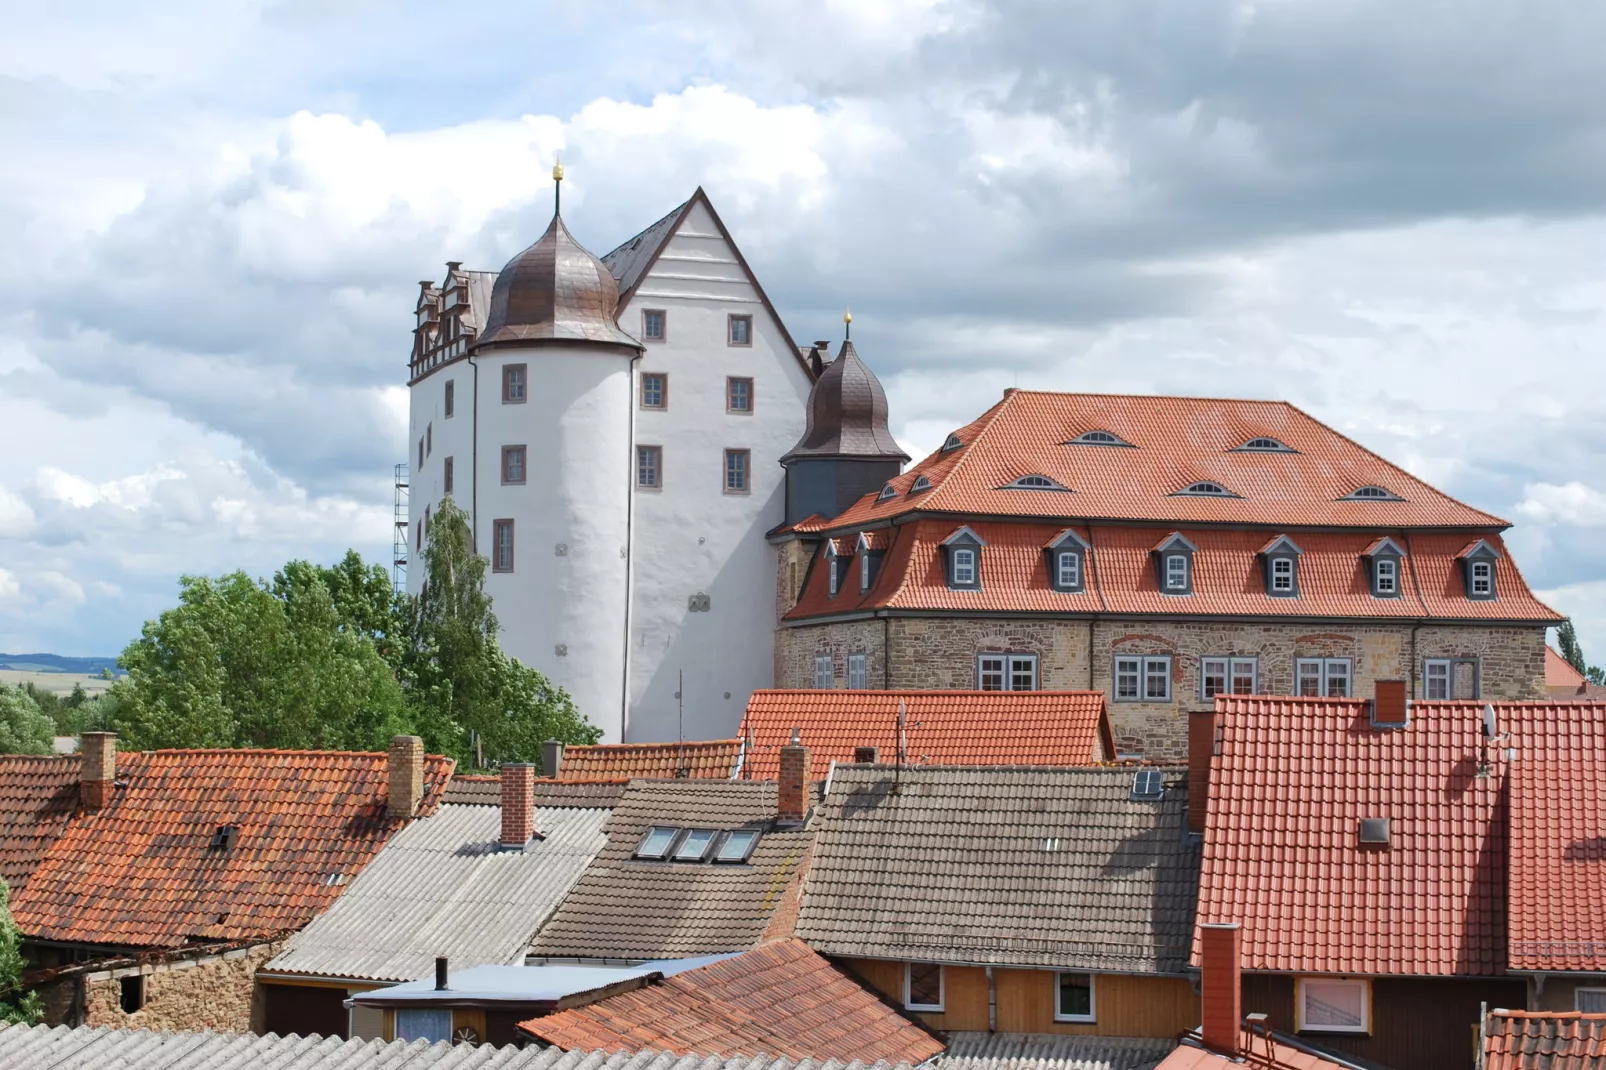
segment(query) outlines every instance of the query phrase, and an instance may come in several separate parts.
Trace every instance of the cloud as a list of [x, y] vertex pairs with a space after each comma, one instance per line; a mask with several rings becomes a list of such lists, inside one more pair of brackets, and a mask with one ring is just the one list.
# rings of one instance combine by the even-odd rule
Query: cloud
[[1561, 485], [1543, 483], [1531, 484], [1524, 488], [1524, 499], [1516, 506], [1519, 514], [1538, 523], [1585, 527], [1598, 527], [1606, 525], [1606, 494], [1576, 481]]
[[0, 538], [24, 536], [30, 532], [34, 523], [34, 515], [32, 510], [23, 498], [0, 484]]

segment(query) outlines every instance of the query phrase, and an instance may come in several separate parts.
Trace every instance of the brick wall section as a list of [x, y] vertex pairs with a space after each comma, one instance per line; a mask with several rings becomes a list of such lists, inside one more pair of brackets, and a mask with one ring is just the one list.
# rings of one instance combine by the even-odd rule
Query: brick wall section
[[804, 746], [790, 743], [780, 748], [779, 759], [777, 800], [777, 816], [781, 821], [801, 822], [807, 812], [809, 801], [808, 787], [810, 763], [809, 749]]
[[[1038, 654], [1040, 688], [1061, 690], [1096, 689], [1111, 695], [1110, 714], [1118, 751], [1161, 760], [1182, 760], [1187, 754], [1186, 711], [1210, 706], [1201, 696], [1200, 659], [1207, 656], [1255, 657], [1258, 665], [1258, 692], [1289, 695], [1295, 687], [1295, 659], [1305, 657], [1352, 658], [1354, 694], [1369, 698], [1377, 679], [1412, 680], [1416, 697], [1421, 697], [1422, 660], [1430, 658], [1478, 658], [1482, 698], [1502, 700], [1544, 699], [1544, 628], [1490, 625], [1434, 625], [1417, 628], [1415, 665], [1411, 665], [1411, 624], [1195, 621], [1173, 618], [1109, 621], [936, 617], [851, 621], [779, 629], [776, 644], [776, 687], [812, 688], [814, 655], [828, 652], [835, 663], [834, 687], [845, 687], [847, 653], [868, 651], [870, 686], [882, 686], [883, 628], [890, 635], [891, 651], [886, 687], [943, 690], [975, 688], [975, 654], [994, 650]], [[1170, 703], [1113, 702], [1113, 658], [1118, 654], [1170, 655], [1173, 659], [1173, 697]]]
[[811, 560], [818, 542], [793, 539], [781, 544], [777, 548], [776, 593], [776, 616], [777, 622], [795, 606]]
[[1242, 1015], [1242, 987], [1240, 970], [1241, 930], [1237, 924], [1229, 925], [1204, 925], [1200, 926], [1201, 990], [1201, 1038], [1208, 1049], [1221, 1053], [1236, 1054], [1240, 1043]]
[[173, 1031], [251, 1032], [253, 1017], [253, 994], [255, 971], [276, 955], [283, 943], [274, 943], [194, 964], [176, 963], [146, 968], [146, 1001], [143, 1009], [131, 1014], [120, 1009], [121, 985], [117, 977], [85, 981], [86, 1024], [91, 1026]]
[[109, 804], [114, 789], [117, 734], [110, 732], [83, 732], [80, 741], [82, 770], [81, 796], [84, 807], [88, 810], [98, 810]]
[[392, 818], [411, 818], [423, 793], [424, 769], [424, 751], [421, 739], [416, 736], [395, 736], [392, 740], [389, 750], [388, 785], [388, 811]]
[[1209, 794], [1209, 772], [1215, 749], [1216, 731], [1216, 713], [1212, 710], [1199, 710], [1188, 713], [1188, 818], [1187, 823], [1188, 831], [1202, 835], [1206, 830]]
[[528, 763], [511, 763], [502, 765], [500, 779], [501, 844], [512, 847], [522, 847], [532, 839], [535, 833], [534, 821], [535, 765]]

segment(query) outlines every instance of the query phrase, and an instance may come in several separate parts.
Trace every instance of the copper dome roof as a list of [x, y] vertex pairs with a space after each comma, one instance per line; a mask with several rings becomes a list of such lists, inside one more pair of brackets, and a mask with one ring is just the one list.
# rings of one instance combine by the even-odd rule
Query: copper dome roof
[[909, 459], [895, 441], [888, 428], [888, 406], [884, 390], [875, 376], [859, 357], [850, 341], [845, 341], [836, 359], [826, 367], [813, 386], [809, 398], [806, 429], [802, 438], [782, 459], [783, 463], [800, 457], [840, 457], [897, 459], [904, 462]]
[[477, 342], [480, 347], [505, 344], [589, 343], [642, 349], [641, 344], [620, 328], [616, 319], [618, 285], [607, 267], [573, 239], [559, 215], [555, 215], [542, 237], [507, 263], [494, 282], [485, 326]]

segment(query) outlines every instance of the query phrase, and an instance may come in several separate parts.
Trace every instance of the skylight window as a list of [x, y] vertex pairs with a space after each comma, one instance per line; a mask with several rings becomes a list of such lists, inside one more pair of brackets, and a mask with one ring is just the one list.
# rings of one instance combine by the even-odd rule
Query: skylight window
[[660, 860], [665, 858], [679, 830], [674, 827], [650, 827], [638, 846], [635, 857], [643, 859]]
[[1032, 474], [1017, 478], [1000, 489], [1014, 489], [1043, 490], [1068, 492], [1069, 488], [1046, 476], [1039, 474]]
[[1404, 500], [1399, 496], [1383, 487], [1375, 485], [1367, 485], [1359, 488], [1344, 496], [1341, 500], [1375, 500], [1398, 501]]
[[1212, 481], [1198, 481], [1175, 493], [1176, 496], [1240, 497], [1222, 485]]
[[1113, 433], [1106, 430], [1093, 430], [1082, 433], [1065, 444], [1085, 444], [1134, 448], [1131, 444]]
[[1297, 452], [1284, 443], [1271, 437], [1260, 436], [1251, 439], [1238, 448], [1238, 451], [1249, 452]]
[[679, 862], [700, 862], [706, 857], [716, 834], [716, 830], [704, 829], [688, 829], [673, 853], [673, 860]]
[[947, 452], [961, 447], [963, 444], [956, 432], [948, 436], [941, 448], [941, 452]]
[[911, 495], [923, 492], [931, 489], [932, 484], [926, 476], [920, 475], [915, 480], [911, 487], [910, 492]]
[[211, 839], [209, 846], [212, 850], [228, 852], [238, 840], [239, 828], [235, 825], [218, 826]]
[[877, 500], [882, 501], [897, 497], [897, 492], [891, 481], [884, 485], [879, 494]]
[[1131, 791], [1131, 799], [1136, 800], [1149, 801], [1161, 799], [1164, 793], [1163, 773], [1159, 770], [1146, 769], [1138, 771], [1135, 775]]
[[713, 860], [718, 863], [738, 863], [745, 862], [751, 854], [760, 836], [760, 831], [751, 829], [738, 829], [727, 834], [715, 853]]

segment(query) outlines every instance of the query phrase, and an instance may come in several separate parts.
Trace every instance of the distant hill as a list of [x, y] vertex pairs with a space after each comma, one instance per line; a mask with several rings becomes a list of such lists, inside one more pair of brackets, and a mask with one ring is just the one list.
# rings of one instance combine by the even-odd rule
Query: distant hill
[[117, 667], [115, 657], [68, 657], [45, 653], [13, 654], [0, 653], [0, 669], [35, 672], [98, 675], [105, 669], [110, 669], [117, 676], [124, 672]]

